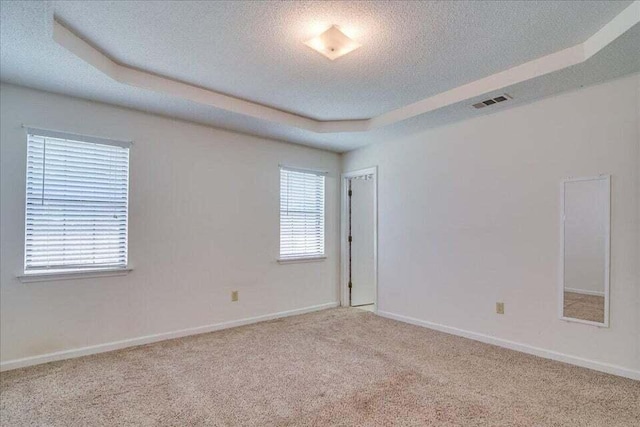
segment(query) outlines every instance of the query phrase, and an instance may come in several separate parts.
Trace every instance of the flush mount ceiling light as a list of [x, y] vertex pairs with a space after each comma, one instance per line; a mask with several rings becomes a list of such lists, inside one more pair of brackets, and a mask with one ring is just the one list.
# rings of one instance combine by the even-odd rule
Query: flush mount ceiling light
[[334, 60], [362, 46], [361, 45], [345, 35], [335, 24], [321, 34], [305, 42], [305, 44], [325, 56], [331, 60]]

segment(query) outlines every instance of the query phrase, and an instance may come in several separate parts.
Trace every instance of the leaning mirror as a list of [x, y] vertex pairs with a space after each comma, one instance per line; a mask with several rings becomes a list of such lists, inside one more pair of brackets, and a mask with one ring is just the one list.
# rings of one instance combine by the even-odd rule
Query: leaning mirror
[[610, 223], [610, 176], [603, 175], [595, 177], [566, 179], [562, 184], [562, 252], [560, 298], [561, 319], [603, 326], [608, 326], [609, 308], [609, 245]]

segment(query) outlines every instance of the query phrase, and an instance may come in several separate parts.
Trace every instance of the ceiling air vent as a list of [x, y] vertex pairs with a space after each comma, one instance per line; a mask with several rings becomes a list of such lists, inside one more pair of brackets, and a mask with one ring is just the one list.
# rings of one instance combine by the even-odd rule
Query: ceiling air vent
[[476, 108], [477, 109], [478, 109], [493, 105], [497, 103], [499, 103], [512, 99], [512, 97], [507, 94], [505, 94], [494, 98], [485, 100], [472, 105]]

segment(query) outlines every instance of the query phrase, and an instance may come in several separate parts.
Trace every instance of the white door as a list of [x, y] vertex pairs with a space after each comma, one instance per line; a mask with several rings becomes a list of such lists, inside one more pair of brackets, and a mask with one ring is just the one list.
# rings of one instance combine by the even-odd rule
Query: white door
[[375, 303], [375, 280], [374, 257], [374, 183], [373, 179], [356, 178], [351, 180], [351, 269], [351, 306], [357, 306]]

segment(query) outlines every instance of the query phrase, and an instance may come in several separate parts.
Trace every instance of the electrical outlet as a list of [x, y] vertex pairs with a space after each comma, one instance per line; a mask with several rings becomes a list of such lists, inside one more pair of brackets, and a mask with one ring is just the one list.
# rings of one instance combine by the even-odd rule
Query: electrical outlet
[[497, 302], [496, 305], [496, 313], [499, 314], [504, 314], [504, 303], [502, 302]]
[[233, 302], [237, 302], [239, 297], [238, 296], [238, 291], [232, 291], [231, 294], [231, 301]]

